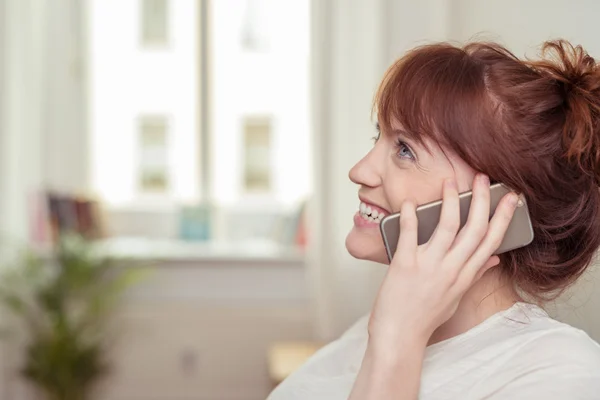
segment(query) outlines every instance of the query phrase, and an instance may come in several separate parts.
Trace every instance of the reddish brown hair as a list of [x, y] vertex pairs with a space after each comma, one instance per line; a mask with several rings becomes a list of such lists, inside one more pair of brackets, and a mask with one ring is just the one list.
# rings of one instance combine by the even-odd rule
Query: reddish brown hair
[[559, 293], [583, 273], [600, 245], [600, 193], [597, 186], [600, 181], [600, 67], [580, 46], [575, 47], [564, 40], [545, 42], [542, 48], [542, 59], [537, 61], [520, 60], [502, 46], [492, 43], [471, 43], [461, 48], [443, 43], [416, 48], [392, 65], [386, 74], [375, 99], [375, 111], [382, 131], [388, 130], [393, 120], [399, 121], [408, 135], [420, 143], [427, 137], [444, 149], [455, 153], [475, 169], [489, 175], [492, 181], [502, 182], [525, 195], [529, 205], [535, 238], [530, 246], [502, 254], [502, 269], [518, 289], [540, 300], [550, 298]]

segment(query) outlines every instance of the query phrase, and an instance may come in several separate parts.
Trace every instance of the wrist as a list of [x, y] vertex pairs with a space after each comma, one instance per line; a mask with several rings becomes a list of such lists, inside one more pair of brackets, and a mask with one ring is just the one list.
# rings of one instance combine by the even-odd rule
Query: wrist
[[427, 345], [427, 339], [420, 337], [416, 337], [396, 338], [393, 342], [385, 339], [385, 341], [371, 337], [369, 337], [365, 356], [376, 368], [388, 370], [401, 368], [408, 363], [413, 364], [417, 361], [420, 363], [424, 357], [425, 350]]
[[418, 337], [408, 338], [397, 338], [392, 341], [385, 340], [380, 336], [376, 339], [370, 334], [364, 357], [349, 399], [408, 399], [412, 400], [418, 398], [423, 361], [427, 340], [422, 340]]

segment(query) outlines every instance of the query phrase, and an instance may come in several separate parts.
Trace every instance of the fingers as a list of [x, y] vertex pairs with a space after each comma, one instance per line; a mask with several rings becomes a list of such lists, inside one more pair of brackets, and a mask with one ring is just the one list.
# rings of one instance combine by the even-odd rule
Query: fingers
[[442, 208], [439, 222], [432, 236], [429, 241], [428, 245], [445, 254], [453, 243], [460, 228], [460, 211], [459, 196], [456, 183], [453, 179], [448, 179], [444, 182], [443, 191]]
[[395, 254], [401, 254], [405, 262], [412, 262], [412, 258], [414, 255], [418, 246], [418, 222], [416, 214], [416, 204], [410, 200], [406, 200], [402, 205], [400, 213], [400, 232], [396, 252]]
[[466, 284], [470, 284], [477, 275], [479, 271], [486, 263], [494, 253], [500, 246], [514, 214], [518, 200], [518, 196], [514, 193], [509, 193], [503, 197], [495, 211], [493, 216], [489, 224], [488, 229], [483, 239], [478, 247], [469, 259], [466, 264], [463, 271], [466, 279]]
[[480, 280], [487, 271], [500, 264], [500, 259], [497, 255], [493, 255], [477, 270], [474, 277], [468, 274], [463, 274], [459, 276], [456, 282], [455, 286], [455, 290], [459, 293], [463, 293], [472, 285], [476, 282]]
[[449, 258], [458, 263], [463, 264], [468, 260], [479, 245], [484, 237], [488, 229], [490, 210], [490, 185], [488, 176], [483, 174], [478, 174], [474, 180], [472, 192], [473, 193], [467, 221], [464, 227], [460, 231], [450, 251]]

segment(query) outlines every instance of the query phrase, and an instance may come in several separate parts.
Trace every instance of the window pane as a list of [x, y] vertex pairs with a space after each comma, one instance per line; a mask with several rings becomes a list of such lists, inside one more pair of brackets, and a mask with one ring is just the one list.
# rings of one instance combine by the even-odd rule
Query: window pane
[[308, 110], [309, 64], [309, 0], [286, 2], [271, 0], [223, 0], [211, 2], [211, 93], [210, 100], [212, 135], [211, 146], [213, 157], [211, 168], [213, 198], [220, 204], [245, 205], [259, 193], [266, 202], [294, 204], [303, 200], [310, 192], [309, 171], [310, 160]]
[[242, 18], [241, 34], [240, 36], [242, 48], [247, 51], [266, 52], [270, 51], [271, 43], [270, 37], [271, 35], [271, 16], [272, 12], [271, 5], [269, 0], [247, 0]]
[[[198, 138], [198, 77], [200, 73], [198, 55], [198, 9], [196, 1], [138, 0], [124, 1], [90, 0], [89, 21], [90, 79], [90, 115], [92, 188], [111, 206], [135, 208], [140, 205], [166, 203], [174, 204], [197, 201], [199, 197]], [[152, 41], [167, 34], [175, 45], [150, 51], [140, 39], [144, 31]], [[146, 149], [147, 135], [159, 135], [164, 146], [159, 150]], [[153, 157], [161, 158], [160, 166], [151, 167]], [[172, 22], [168, 28], [165, 21]]]
[[141, 40], [143, 46], [165, 46], [168, 42], [168, 0], [141, 0]]
[[151, 117], [146, 116], [140, 119], [140, 125], [138, 179], [139, 179], [138, 186], [141, 193], [167, 193], [168, 185], [168, 174], [167, 121], [166, 117], [155, 116]]
[[271, 119], [267, 117], [262, 118], [254, 117], [244, 119], [244, 151], [245, 155], [244, 160], [244, 179], [245, 191], [249, 193], [264, 193], [269, 194], [271, 190]]

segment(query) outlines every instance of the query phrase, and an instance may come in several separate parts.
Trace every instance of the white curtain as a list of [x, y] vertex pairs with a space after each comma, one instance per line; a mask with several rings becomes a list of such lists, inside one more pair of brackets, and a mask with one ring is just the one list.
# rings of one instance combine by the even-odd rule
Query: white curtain
[[25, 239], [27, 234], [27, 192], [29, 188], [39, 185], [41, 177], [41, 138], [45, 55], [44, 48], [46, 21], [46, 2], [35, 0], [11, 0], [3, 2], [4, 14], [1, 24], [3, 31], [1, 48], [3, 52], [2, 85], [2, 132], [0, 148], [0, 165], [2, 202], [1, 218], [2, 232], [18, 239]]
[[30, 196], [33, 191], [45, 187], [62, 190], [81, 190], [85, 188], [87, 179], [86, 104], [84, 72], [85, 38], [83, 1], [75, 0], [62, 1], [38, 0], [3, 0], [2, 5], [0, 47], [0, 87], [2, 98], [0, 105], [0, 233], [22, 241], [28, 237], [28, 211]]

